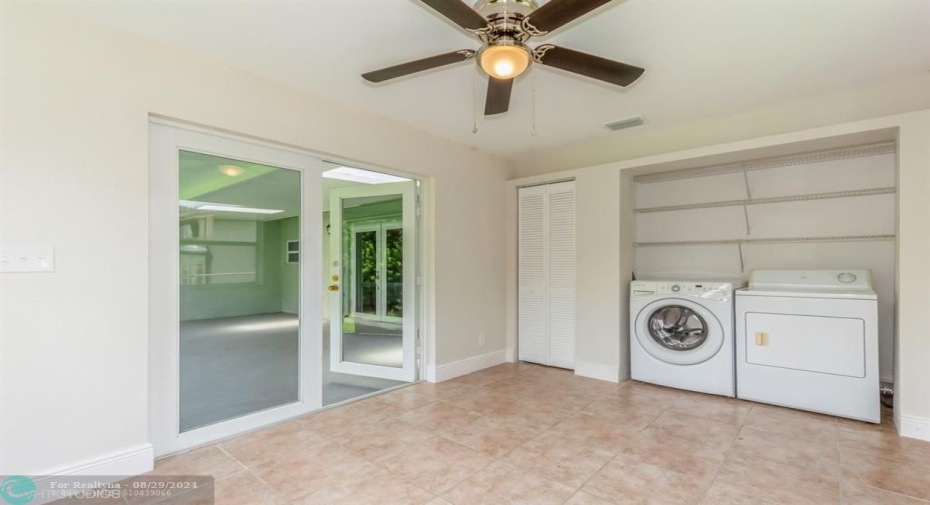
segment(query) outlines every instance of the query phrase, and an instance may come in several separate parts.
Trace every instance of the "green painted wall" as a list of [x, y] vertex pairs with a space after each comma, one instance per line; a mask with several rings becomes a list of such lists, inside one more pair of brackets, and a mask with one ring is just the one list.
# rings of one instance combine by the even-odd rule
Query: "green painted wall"
[[185, 321], [280, 312], [282, 308], [281, 268], [284, 261], [283, 246], [280, 221], [271, 221], [260, 224], [259, 255], [259, 283], [200, 285], [180, 285], [180, 313], [181, 321]]
[[[299, 307], [299, 264], [287, 264], [282, 254], [280, 273], [281, 307], [281, 311], [286, 313], [297, 314]], [[299, 240], [299, 217], [291, 218], [280, 220], [280, 239], [281, 247], [284, 247], [288, 240]]]
[[[181, 320], [185, 321], [280, 312], [297, 314], [299, 309], [299, 264], [286, 264], [284, 249], [287, 241], [299, 239], [299, 218], [295, 217], [261, 223], [260, 256], [260, 282], [251, 284], [181, 285]], [[345, 217], [348, 222], [347, 233], [354, 224], [398, 221], [401, 210], [400, 199], [346, 210]], [[325, 290], [329, 282], [329, 236], [324, 234], [324, 279], [324, 318], [329, 318], [329, 299], [331, 294]], [[323, 214], [323, 230], [328, 223], [328, 213]]]

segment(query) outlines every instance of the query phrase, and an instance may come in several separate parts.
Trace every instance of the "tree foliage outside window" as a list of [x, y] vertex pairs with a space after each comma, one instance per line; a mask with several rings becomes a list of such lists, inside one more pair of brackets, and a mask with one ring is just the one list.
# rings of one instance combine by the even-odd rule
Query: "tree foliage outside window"
[[[348, 285], [353, 286], [355, 300], [351, 312], [374, 315], [378, 313], [378, 304], [379, 287], [385, 291], [385, 305], [383, 309], [383, 316], [403, 318], [403, 230], [397, 224], [396, 217], [389, 221], [377, 220], [380, 222], [362, 221], [346, 223], [344, 230], [345, 258], [348, 259], [354, 250], [352, 261], [345, 261], [344, 276]], [[344, 299], [347, 304], [351, 304], [348, 291]], [[384, 280], [379, 279], [380, 272], [384, 272]], [[377, 229], [360, 230], [363, 226]], [[379, 250], [383, 243], [384, 251]]]
[[385, 229], [386, 259], [386, 300], [385, 315], [393, 317], [403, 317], [403, 229]]
[[362, 313], [377, 314], [377, 290], [378, 276], [377, 253], [377, 231], [368, 231], [356, 234], [356, 264], [358, 274], [356, 300], [356, 311]]

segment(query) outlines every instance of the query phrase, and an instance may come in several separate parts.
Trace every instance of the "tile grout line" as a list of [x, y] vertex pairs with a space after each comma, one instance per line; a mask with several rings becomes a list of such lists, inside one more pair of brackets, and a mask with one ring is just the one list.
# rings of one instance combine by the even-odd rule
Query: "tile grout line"
[[835, 439], [835, 445], [837, 453], [838, 467], [839, 503], [842, 505], [846, 502], [845, 493], [845, 488], [843, 464], [843, 455], [842, 446], [840, 438], [841, 437], [838, 420], [834, 419]]
[[[439, 493], [426, 489], [402, 476], [392, 471], [381, 464], [382, 462], [400, 455], [408, 451], [406, 449], [381, 461], [367, 460], [397, 478], [426, 492], [431, 494], [435, 497], [448, 501]], [[492, 457], [492, 461], [474, 472], [469, 474], [464, 478], [443, 491], [444, 492], [449, 491], [470, 478], [475, 474], [483, 470], [498, 460]], [[451, 440], [447, 439], [440, 434], [435, 434], [420, 443], [424, 443], [430, 440], [441, 438], [445, 440], [479, 452], [485, 455], [488, 455], [483, 451], [472, 448]]]
[[[391, 475], [416, 488], [422, 490], [435, 498], [440, 496], [392, 472], [373, 459], [363, 456], [350, 448], [333, 439], [332, 435], [326, 436], [321, 434], [316, 435], [357, 457], [387, 472]], [[326, 487], [328, 485], [346, 481], [354, 476], [361, 470], [356, 471], [307, 494], [307, 496]], [[376, 420], [379, 421], [386, 419], [394, 419], [405, 424], [410, 424], [403, 421], [396, 419], [397, 416], [386, 416]], [[424, 406], [432, 405], [439, 402], [438, 398], [428, 395], [424, 395], [434, 400], [433, 402]], [[384, 460], [391, 458], [404, 452], [404, 449], [396, 454], [388, 456]], [[399, 416], [416, 409], [416, 408], [397, 414]], [[422, 442], [436, 437], [436, 434], [433, 434]], [[423, 429], [417, 427], [413, 426], [418, 429]]]
[[[381, 464], [382, 462], [402, 454], [413, 447], [408, 447], [396, 453], [383, 458], [379, 461], [363, 456], [350, 448], [342, 444], [328, 436], [319, 435], [324, 439], [355, 455], [378, 468], [387, 472], [392, 476], [434, 497], [432, 499], [441, 498], [439, 494], [433, 492], [393, 472]], [[417, 444], [421, 444], [429, 440], [437, 438], [444, 438], [441, 433], [436, 433], [411, 424], [397, 418], [407, 413], [420, 408], [442, 402], [438, 395], [422, 395], [433, 399], [432, 403], [403, 412], [394, 416], [387, 416], [382, 419], [393, 419], [417, 429], [430, 432], [430, 436]], [[341, 482], [354, 476], [356, 472], [336, 481]]]
[[[627, 448], [623, 447], [614, 454], [586, 479], [564, 503], [566, 503], [579, 493], [590, 494], [583, 491], [583, 487], [601, 471], [605, 467]], [[602, 399], [608, 399], [611, 397], [611, 393], [607, 393], [591, 401], [585, 406], [588, 406]], [[647, 426], [635, 432], [636, 433], [641, 433], [669, 408], [666, 408], [654, 418], [650, 422]], [[593, 493], [592, 495], [610, 502], [615, 503], [612, 499], [608, 499]], [[575, 413], [581, 413], [584, 408]], [[620, 388], [624, 387], [621, 383]]]
[[[583, 487], [606, 466], [624, 451], [628, 447], [624, 447], [619, 450], [606, 462], [599, 467], [597, 471], [593, 472], [577, 490], [572, 496], [582, 491]], [[662, 411], [657, 414], [646, 426], [638, 430], [634, 431], [635, 434], [639, 434], [645, 431], [653, 423], [666, 412], [671, 408], [666, 406]], [[593, 493], [592, 495], [610, 502], [615, 503], [613, 500]], [[610, 392], [598, 398], [599, 399], [607, 399], [611, 397]], [[593, 403], [599, 400], [595, 400], [590, 403]]]
[[[237, 458], [231, 454], [218, 444], [215, 446], [222, 452], [232, 459], [241, 466], [242, 466], [245, 471], [272, 491], [282, 499], [286, 504], [291, 504], [293, 503], [277, 489], [252, 471], [252, 469], [246, 465]], [[231, 477], [239, 473], [237, 472], [236, 474], [232, 474], [226, 477]], [[215, 487], [214, 492], [215, 494]]]
[[[549, 432], [554, 428], [566, 420], [582, 412], [586, 408], [597, 401], [608, 397], [609, 393], [607, 393], [596, 397], [577, 410], [573, 411], [567, 418], [554, 424], [521, 445], [513, 449], [506, 454], [508, 455], [512, 452], [542, 435]], [[615, 454], [601, 465], [578, 486], [574, 490], [570, 496], [562, 504], [569, 502], [575, 495], [581, 492], [582, 487], [612, 460]], [[516, 468], [547, 478], [554, 478], [542, 473], [529, 469], [518, 467]], [[555, 434], [560, 438], [565, 438]], [[618, 453], [623, 450], [621, 449]]]
[[[551, 477], [547, 475], [528, 468], [525, 468], [503, 460], [516, 450], [537, 439], [537, 438], [550, 431], [556, 426], [566, 420], [563, 419], [546, 428], [521, 444], [498, 456], [492, 456], [492, 461], [477, 471], [471, 474], [467, 477], [446, 490], [446, 492], [455, 488], [463, 483], [476, 474], [496, 463], [502, 461], [507, 464], [522, 471], [531, 473], [546, 479]], [[606, 397], [609, 393], [594, 398], [578, 409], [570, 413], [568, 417], [569, 418], [580, 412], [587, 406], [601, 398]], [[579, 492], [582, 486], [578, 486], [569, 497], [566, 501]], [[476, 388], [481, 389], [488, 385], [498, 381], [492, 381], [478, 387]], [[486, 417], [493, 420], [494, 418], [489, 415], [481, 413], [481, 417]], [[515, 394], [516, 401], [519, 401], [520, 394]], [[592, 475], [592, 476], [606, 464], [606, 461]], [[441, 494], [437, 494], [440, 498], [445, 499]], [[464, 444], [459, 444], [466, 447], [470, 447]], [[499, 380], [502, 381], [507, 378], [503, 378]], [[518, 425], [518, 423], [509, 423], [512, 424]], [[478, 451], [487, 454], [485, 451]], [[590, 479], [590, 476], [585, 482]], [[479, 449], [471, 448], [477, 450]]]
[[906, 494], [890, 490], [864, 484], [857, 484], [866, 488], [906, 498], [917, 501], [921, 503], [930, 503], [930, 500], [928, 500], [911, 495]]
[[735, 437], [726, 453], [724, 459], [719, 466], [713, 476], [708, 487], [702, 495], [701, 503], [705, 502], [711, 490], [716, 483], [716, 480], [729, 459], [735, 447], [741, 433], [748, 419], [752, 412], [757, 407], [752, 404], [746, 415], [740, 423]]

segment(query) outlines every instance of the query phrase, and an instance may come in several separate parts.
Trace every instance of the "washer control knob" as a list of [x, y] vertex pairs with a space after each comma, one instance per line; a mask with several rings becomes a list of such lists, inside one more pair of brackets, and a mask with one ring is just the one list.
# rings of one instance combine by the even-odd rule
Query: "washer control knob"
[[681, 288], [680, 286], [676, 284], [671, 287], [671, 290], [674, 292], [679, 292]]
[[845, 283], [851, 283], [856, 281], [858, 277], [854, 274], [849, 272], [845, 272], [838, 275], [837, 278], [840, 282]]

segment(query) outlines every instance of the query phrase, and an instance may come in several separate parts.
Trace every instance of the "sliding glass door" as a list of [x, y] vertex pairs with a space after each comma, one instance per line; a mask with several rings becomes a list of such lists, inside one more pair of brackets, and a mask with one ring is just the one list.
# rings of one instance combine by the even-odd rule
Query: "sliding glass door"
[[155, 124], [152, 128], [152, 344], [152, 438], [159, 454], [185, 449], [313, 410], [321, 406], [321, 338], [319, 334], [321, 299], [317, 287], [321, 281], [321, 222], [306, 216], [318, 216], [322, 209], [319, 196], [321, 161], [305, 155], [216, 135]]
[[286, 281], [295, 272], [288, 267], [287, 243], [299, 243], [301, 171], [183, 150], [179, 154], [179, 173], [180, 403], [179, 424], [181, 432], [299, 401], [299, 341], [300, 317], [295, 304], [286, 308], [284, 300], [300, 300], [299, 284]]

